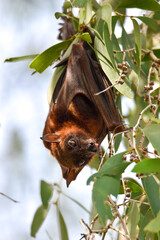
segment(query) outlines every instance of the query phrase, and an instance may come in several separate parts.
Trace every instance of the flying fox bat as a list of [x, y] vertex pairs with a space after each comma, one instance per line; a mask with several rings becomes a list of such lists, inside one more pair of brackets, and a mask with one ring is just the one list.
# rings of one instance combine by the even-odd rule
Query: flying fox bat
[[111, 89], [99, 95], [94, 95], [108, 87], [110, 84], [108, 79], [97, 61], [93, 51], [84, 41], [81, 40], [77, 43], [72, 45], [72, 49], [69, 58], [61, 64], [66, 64], [65, 69], [59, 79], [53, 94], [48, 116], [45, 125], [42, 138], [45, 147], [49, 149], [51, 153], [58, 161], [61, 167], [63, 176], [66, 180], [67, 186], [74, 180], [83, 168], [93, 157], [97, 151], [98, 147], [109, 131], [112, 132], [120, 132], [123, 128], [119, 112], [115, 104], [113, 93]]

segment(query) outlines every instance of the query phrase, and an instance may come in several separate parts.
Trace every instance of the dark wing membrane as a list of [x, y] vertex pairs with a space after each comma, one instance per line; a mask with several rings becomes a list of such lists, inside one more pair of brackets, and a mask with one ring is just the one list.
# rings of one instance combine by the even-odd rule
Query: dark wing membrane
[[122, 125], [119, 113], [114, 101], [113, 94], [111, 89], [99, 95], [94, 94], [97, 93], [105, 89], [108, 81], [107, 77], [101, 69], [98, 63], [93, 60], [87, 53], [83, 46], [83, 42], [72, 45], [72, 50], [68, 62], [67, 69], [63, 85], [59, 93], [57, 100], [57, 106], [64, 111], [68, 111], [67, 110], [74, 97], [78, 94], [83, 94], [93, 103], [96, 108], [100, 113], [109, 131], [113, 131], [117, 128], [117, 132], [122, 130]]

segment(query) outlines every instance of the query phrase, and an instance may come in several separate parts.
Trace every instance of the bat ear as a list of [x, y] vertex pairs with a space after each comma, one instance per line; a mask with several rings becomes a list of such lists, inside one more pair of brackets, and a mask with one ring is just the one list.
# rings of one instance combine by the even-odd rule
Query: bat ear
[[48, 133], [50, 134], [46, 134], [42, 137], [41, 138], [44, 142], [53, 143], [59, 143], [60, 141], [60, 136], [54, 133]]

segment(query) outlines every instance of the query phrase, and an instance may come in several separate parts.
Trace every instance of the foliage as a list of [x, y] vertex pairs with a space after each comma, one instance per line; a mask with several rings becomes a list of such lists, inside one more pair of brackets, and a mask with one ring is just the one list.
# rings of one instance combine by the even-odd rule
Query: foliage
[[[68, 40], [63, 41], [49, 48], [37, 56], [27, 55], [26, 59], [30, 58], [34, 58], [30, 65], [31, 68], [40, 73], [59, 59], [64, 60], [70, 53], [72, 44], [76, 42], [81, 38], [90, 45], [92, 41], [89, 33], [83, 33], [83, 28], [87, 27], [95, 34], [94, 48], [98, 61], [112, 84], [117, 101], [117, 105], [127, 126], [126, 132], [120, 135], [117, 134], [110, 136], [108, 146], [100, 160], [100, 165], [98, 168], [98, 156], [95, 157], [92, 167], [96, 166], [97, 172], [89, 178], [87, 183], [93, 181], [92, 199], [93, 203], [92, 211], [88, 213], [92, 216], [91, 223], [86, 223], [81, 219], [81, 224], [88, 229], [88, 234], [82, 234], [82, 239], [94, 239], [95, 234], [100, 234], [101, 239], [107, 239], [107, 234], [108, 230], [118, 232], [117, 239], [122, 236], [126, 239], [160, 239], [160, 146], [159, 138], [160, 134], [159, 108], [160, 102], [160, 35], [159, 31], [160, 27], [160, 4], [155, 0], [143, 0], [139, 1], [131, 0], [104, 0], [99, 3], [95, 0], [73, 0], [64, 2], [63, 13], [55, 13], [56, 18], [67, 17], [74, 23], [77, 33]], [[64, 194], [58, 185], [52, 185], [41, 181], [41, 194], [42, 204], [36, 212], [32, 223], [31, 234], [34, 237], [46, 217], [52, 203], [51, 198], [54, 189], [59, 194]], [[58, 205], [58, 198], [56, 203], [61, 234], [61, 239], [68, 239], [67, 228], [61, 211]], [[125, 178], [123, 172], [134, 161], [134, 167], [131, 171], [137, 173], [135, 178]], [[51, 94], [60, 75], [62, 70], [57, 68], [52, 79], [49, 90]], [[138, 16], [128, 16], [126, 13], [128, 8], [135, 8], [145, 10]], [[124, 116], [124, 107], [123, 103], [125, 98], [132, 98], [133, 104]], [[79, 17], [73, 15], [73, 10], [77, 6], [79, 9]], [[16, 61], [25, 59], [25, 56], [18, 58], [7, 59], [7, 61]], [[125, 28], [125, 21], [130, 25], [130, 34]], [[120, 152], [120, 142], [125, 148], [126, 152]], [[87, 211], [79, 202], [67, 196], [69, 198], [74, 201]], [[117, 29], [121, 30], [121, 36], [117, 37]], [[122, 202], [118, 203], [119, 196], [121, 196]], [[98, 229], [96, 227], [99, 220]]]

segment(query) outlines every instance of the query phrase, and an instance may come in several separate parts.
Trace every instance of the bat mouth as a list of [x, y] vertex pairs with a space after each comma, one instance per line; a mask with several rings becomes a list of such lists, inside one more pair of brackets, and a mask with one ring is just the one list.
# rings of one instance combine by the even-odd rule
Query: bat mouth
[[98, 150], [98, 144], [93, 142], [92, 141], [89, 145], [88, 149], [86, 150], [88, 150], [88, 154], [87, 154], [88, 156], [85, 155], [85, 157], [80, 159], [77, 163], [78, 167], [82, 167], [88, 164], [89, 162]]

